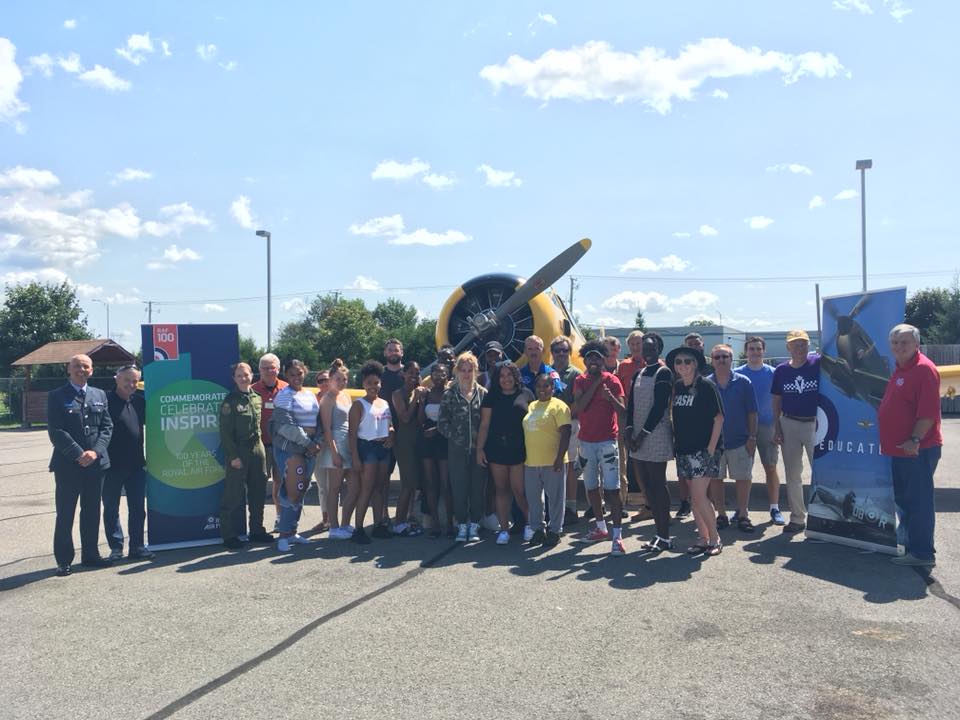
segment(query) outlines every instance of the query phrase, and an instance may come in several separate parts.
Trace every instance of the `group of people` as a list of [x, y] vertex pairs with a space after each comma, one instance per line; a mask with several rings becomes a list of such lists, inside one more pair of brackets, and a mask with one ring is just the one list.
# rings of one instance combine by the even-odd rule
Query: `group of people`
[[[249, 364], [237, 363], [233, 376], [235, 387], [219, 408], [225, 476], [219, 527], [225, 547], [239, 550], [244, 541], [273, 543], [283, 552], [312, 541], [298, 533], [305, 493], [316, 478], [323, 518], [312, 532], [367, 545], [374, 538], [428, 534], [468, 542], [479, 540], [481, 525], [494, 532], [499, 546], [518, 534], [528, 544], [555, 546], [566, 526], [591, 520], [584, 542], [609, 542], [611, 556], [625, 555], [622, 528], [629, 485], [640, 507], [633, 520], [653, 519], [655, 534], [641, 546], [651, 554], [674, 549], [666, 468], [675, 459], [680, 496], [677, 519], [693, 515], [698, 537], [686, 552], [714, 557], [723, 551], [720, 531], [733, 524], [743, 533], [755, 532], [748, 507], [755, 457], [764, 469], [771, 522], [790, 534], [805, 529], [806, 515], [801, 476], [804, 456], [812, 464], [819, 388], [819, 354], [809, 352], [809, 336], [800, 329], [786, 334], [790, 360], [774, 368], [764, 362], [765, 340], [755, 335], [744, 344], [745, 363], [735, 368], [733, 347], [717, 343], [706, 357], [702, 337], [692, 332], [662, 359], [664, 342], [658, 333], [635, 331], [626, 339], [631, 356], [623, 361], [615, 338], [587, 342], [579, 348], [584, 372], [571, 363], [572, 342], [563, 335], [550, 341], [551, 366], [544, 362], [544, 343], [537, 335], [526, 338], [522, 367], [507, 359], [499, 342], [486, 343], [482, 359], [443, 346], [423, 383], [419, 363], [403, 360], [403, 344], [393, 337], [384, 344], [384, 364], [371, 359], [358, 370], [363, 395], [355, 399], [346, 391], [350, 372], [340, 359], [314, 376], [318, 392], [304, 387], [310, 370], [299, 360], [291, 360], [280, 379], [280, 358], [269, 353], [260, 358], [257, 383]], [[117, 371], [117, 389], [108, 395], [86, 384], [93, 368], [88, 356], [75, 356], [68, 367], [70, 382], [51, 394], [48, 409], [57, 492], [57, 523], [54, 543], [59, 575], [68, 575], [73, 558], [72, 525], [78, 497], [81, 505], [82, 565], [100, 566], [122, 557], [124, 537], [118, 514], [120, 490], [126, 489], [129, 511], [129, 555], [139, 559], [153, 555], [143, 543], [143, 399], [135, 391], [140, 371], [130, 366]], [[882, 452], [893, 457], [894, 489], [907, 553], [892, 560], [901, 564], [933, 566], [933, 479], [942, 443], [936, 367], [919, 352], [919, 332], [910, 325], [897, 325], [888, 338], [897, 363], [878, 413]], [[263, 525], [267, 478], [271, 478], [277, 515], [274, 537]], [[778, 456], [782, 448], [790, 513], [789, 523], [779, 508]], [[398, 465], [401, 486], [394, 519], [389, 516], [389, 477]], [[101, 497], [110, 558], [99, 557], [96, 541]], [[726, 512], [724, 481], [734, 480], [736, 509], [731, 519]], [[582, 480], [589, 507], [581, 519], [577, 503], [578, 478]], [[411, 511], [418, 491], [428, 530], [416, 522]], [[242, 534], [244, 495], [249, 511], [249, 531]], [[368, 536], [365, 522], [372, 507], [374, 524]]]

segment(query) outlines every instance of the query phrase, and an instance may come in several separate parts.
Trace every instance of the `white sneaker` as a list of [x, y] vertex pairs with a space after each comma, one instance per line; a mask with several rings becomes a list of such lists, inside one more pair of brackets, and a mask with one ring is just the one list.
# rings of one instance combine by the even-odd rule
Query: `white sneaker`
[[296, 534], [288, 539], [291, 544], [301, 544], [305, 545], [311, 543], [311, 540], [305, 538], [298, 534]]
[[402, 535], [410, 526], [408, 522], [403, 522], [394, 525], [392, 529], [393, 534], [398, 535]]
[[498, 545], [507, 545], [509, 542], [509, 531], [500, 531], [497, 536], [496, 543]]
[[281, 552], [289, 552], [291, 549], [290, 538], [280, 538], [277, 542], [277, 550]]
[[351, 538], [352, 534], [352, 530], [346, 530], [348, 528], [340, 527], [330, 529], [328, 537], [334, 540], [346, 540]]
[[468, 538], [468, 528], [467, 524], [462, 523], [458, 525], [458, 532], [455, 541], [458, 542], [466, 542]]
[[524, 529], [523, 534], [523, 538], [524, 542], [529, 542], [533, 538], [534, 532], [528, 524]]
[[480, 540], [479, 533], [479, 523], [469, 523], [468, 536], [469, 541], [474, 542]]
[[495, 513], [491, 513], [482, 519], [481, 523], [484, 528], [490, 531], [495, 532], [499, 531], [499, 519]]

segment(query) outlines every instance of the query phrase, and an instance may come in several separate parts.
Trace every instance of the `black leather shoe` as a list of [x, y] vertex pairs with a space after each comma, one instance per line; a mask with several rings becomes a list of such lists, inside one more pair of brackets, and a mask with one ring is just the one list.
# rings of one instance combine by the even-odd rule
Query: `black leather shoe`
[[83, 559], [80, 564], [85, 567], [94, 568], [102, 568], [111, 567], [112, 563], [106, 558], [99, 556]]
[[66, 577], [71, 575], [71, 566], [68, 564], [64, 565], [57, 565], [56, 576], [61, 577]]
[[272, 535], [264, 530], [260, 530], [249, 535], [249, 541], [257, 543], [272, 543], [276, 538]]
[[146, 548], [135, 548], [130, 551], [128, 555], [128, 559], [145, 560], [152, 559], [155, 557], [155, 553]]
[[223, 541], [223, 546], [230, 550], [238, 550], [243, 548], [243, 543], [237, 538], [230, 538]]

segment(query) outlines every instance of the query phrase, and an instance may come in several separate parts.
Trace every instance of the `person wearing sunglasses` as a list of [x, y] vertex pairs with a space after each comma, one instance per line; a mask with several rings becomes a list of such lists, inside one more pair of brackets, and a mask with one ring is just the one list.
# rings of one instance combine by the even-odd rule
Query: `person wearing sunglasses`
[[723, 434], [724, 448], [721, 458], [718, 477], [712, 481], [711, 494], [718, 513], [717, 520], [718, 528], [722, 529], [730, 524], [725, 510], [724, 479], [728, 476], [735, 481], [737, 509], [733, 521], [743, 533], [752, 533], [754, 529], [748, 511], [753, 466], [757, 445], [758, 407], [756, 395], [751, 381], [747, 376], [732, 370], [733, 356], [732, 346], [725, 344], [717, 344], [710, 350], [714, 372], [708, 377], [717, 387], [721, 398], [724, 414]]
[[715, 510], [708, 496], [710, 481], [719, 475], [719, 465], [723, 447], [722, 434], [724, 416], [722, 402], [715, 385], [701, 374], [706, 365], [704, 355], [697, 349], [683, 346], [671, 350], [666, 359], [667, 366], [673, 368], [676, 379], [674, 386], [672, 412], [674, 436], [674, 448], [678, 477], [687, 480], [690, 486], [693, 513], [699, 536], [698, 542], [688, 548], [688, 554], [720, 555], [722, 546], [717, 527]]

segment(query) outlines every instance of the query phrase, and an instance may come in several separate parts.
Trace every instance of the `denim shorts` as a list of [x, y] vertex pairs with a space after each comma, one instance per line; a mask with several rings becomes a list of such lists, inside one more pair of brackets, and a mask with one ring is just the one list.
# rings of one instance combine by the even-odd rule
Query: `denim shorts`
[[619, 452], [617, 439], [599, 442], [579, 441], [579, 459], [583, 471], [582, 475], [585, 489], [589, 491], [598, 489], [602, 483], [603, 489], [609, 491], [618, 491], [620, 486], [619, 465]]
[[[280, 476], [281, 483], [280, 492], [286, 496], [285, 483], [285, 478], [287, 463], [290, 457], [300, 454], [274, 449], [274, 457]], [[307, 457], [300, 455], [304, 460], [303, 473], [297, 477], [297, 488], [303, 494], [309, 486], [312, 478], [313, 469], [315, 462], [315, 457]]]
[[385, 447], [383, 440], [370, 440], [358, 439], [358, 450], [360, 459], [362, 464], [375, 463], [389, 463], [392, 455], [392, 449]]
[[717, 450], [711, 455], [705, 449], [694, 453], [682, 454], [678, 453], [676, 457], [676, 465], [679, 478], [686, 479], [697, 477], [719, 478], [720, 461], [722, 450]]

